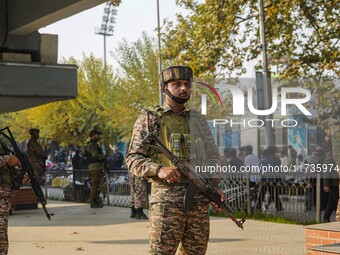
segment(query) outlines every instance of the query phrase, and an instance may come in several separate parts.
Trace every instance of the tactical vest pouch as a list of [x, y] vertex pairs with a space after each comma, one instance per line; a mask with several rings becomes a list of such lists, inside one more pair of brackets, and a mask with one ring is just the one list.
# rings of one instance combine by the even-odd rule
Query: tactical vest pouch
[[181, 134], [176, 133], [172, 133], [170, 136], [170, 142], [171, 150], [174, 154], [175, 156], [180, 157], [181, 155], [180, 156], [181, 142]]
[[192, 150], [191, 145], [191, 138], [190, 134], [183, 134], [184, 146], [184, 148], [187, 160], [189, 157], [190, 159], [195, 157], [195, 150]]

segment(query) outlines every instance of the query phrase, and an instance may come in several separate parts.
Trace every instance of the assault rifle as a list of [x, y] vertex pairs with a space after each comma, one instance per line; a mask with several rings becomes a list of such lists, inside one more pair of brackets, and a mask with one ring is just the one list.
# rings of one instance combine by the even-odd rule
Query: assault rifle
[[192, 165], [186, 160], [181, 160], [170, 151], [157, 137], [153, 132], [149, 132], [145, 138], [143, 139], [142, 144], [157, 149], [163, 153], [172, 163], [179, 170], [181, 174], [187, 177], [191, 185], [195, 186], [199, 190], [203, 193], [204, 196], [214, 203], [225, 213], [226, 213], [235, 224], [243, 230], [243, 224], [245, 221], [245, 217], [241, 220], [237, 220], [232, 214], [232, 208], [228, 204], [221, 200], [221, 196], [211, 184], [205, 179], [197, 173]]
[[20, 172], [15, 178], [14, 182], [11, 189], [18, 190], [22, 182], [26, 173], [27, 173], [30, 180], [31, 186], [38, 200], [41, 204], [47, 218], [50, 220], [50, 217], [55, 214], [49, 214], [46, 208], [47, 203], [42, 190], [36, 179], [36, 177], [30, 162], [26, 153], [21, 152], [8, 126], [0, 130], [0, 135], [7, 139], [10, 143], [13, 150], [10, 149], [4, 142], [0, 141], [2, 147], [10, 153], [14, 155], [18, 158], [21, 163], [21, 167]]

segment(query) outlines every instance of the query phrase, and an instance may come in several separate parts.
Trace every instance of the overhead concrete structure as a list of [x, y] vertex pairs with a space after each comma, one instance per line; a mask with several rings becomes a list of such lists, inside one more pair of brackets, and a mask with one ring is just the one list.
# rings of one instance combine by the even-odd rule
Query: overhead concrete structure
[[105, 2], [104, 0], [5, 0], [0, 0], [0, 113], [16, 111], [55, 101], [70, 99], [77, 97], [77, 67], [73, 65], [61, 65], [57, 63], [58, 55], [58, 35], [53, 35], [39, 34], [38, 29], [58, 21]]

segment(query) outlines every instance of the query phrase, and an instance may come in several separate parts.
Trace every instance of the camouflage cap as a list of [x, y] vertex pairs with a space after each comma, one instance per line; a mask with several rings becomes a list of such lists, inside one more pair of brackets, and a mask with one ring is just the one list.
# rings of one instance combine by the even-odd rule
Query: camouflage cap
[[170, 66], [165, 69], [159, 74], [159, 82], [160, 86], [161, 86], [169, 82], [177, 80], [191, 80], [193, 77], [193, 72], [191, 68], [187, 66]]
[[94, 129], [90, 131], [90, 137], [96, 134], [102, 135], [102, 132], [101, 132], [97, 130]]
[[39, 134], [40, 132], [40, 130], [36, 128], [31, 128], [29, 131], [29, 132], [31, 135], [34, 134]]

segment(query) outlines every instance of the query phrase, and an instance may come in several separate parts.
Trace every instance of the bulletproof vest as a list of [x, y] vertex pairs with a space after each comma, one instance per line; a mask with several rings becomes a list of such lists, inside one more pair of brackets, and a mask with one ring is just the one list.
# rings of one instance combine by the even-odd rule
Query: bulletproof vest
[[[204, 133], [201, 121], [201, 117], [198, 113], [186, 110], [183, 115], [177, 115], [170, 111], [165, 112], [160, 106], [159, 108], [151, 112], [156, 115], [159, 123], [158, 137], [163, 144], [175, 155], [181, 159], [189, 160], [192, 165], [199, 164], [197, 165], [204, 164], [207, 159], [204, 144]], [[148, 151], [148, 155], [152, 160], [153, 162], [167, 166], [172, 165], [165, 155], [155, 149], [151, 149]]]
[[96, 148], [97, 146], [98, 154], [103, 154], [102, 150], [100, 148], [97, 144], [96, 142], [92, 141], [90, 141], [87, 146], [85, 152], [85, 156], [87, 159], [89, 164], [101, 162], [103, 162], [103, 160], [99, 160], [92, 157], [92, 154], [89, 149], [91, 145], [95, 144]]

